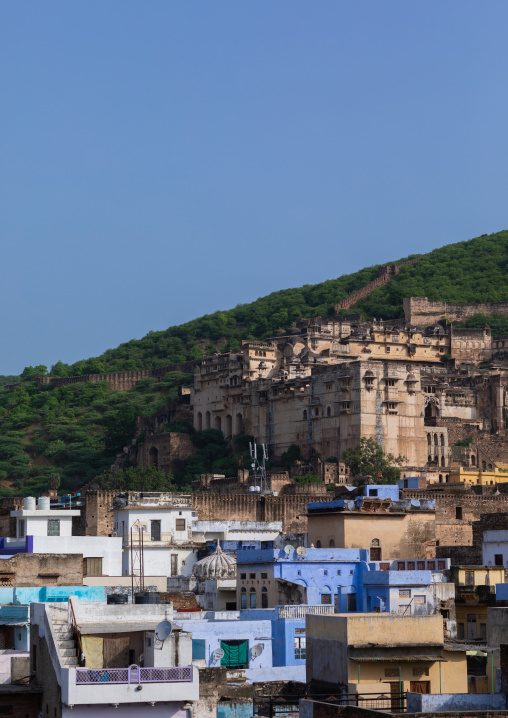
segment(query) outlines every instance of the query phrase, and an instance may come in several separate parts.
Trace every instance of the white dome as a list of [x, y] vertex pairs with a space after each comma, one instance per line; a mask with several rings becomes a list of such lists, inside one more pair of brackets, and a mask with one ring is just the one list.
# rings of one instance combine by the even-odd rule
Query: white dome
[[224, 553], [218, 544], [216, 551], [212, 554], [199, 561], [194, 565], [193, 574], [201, 581], [219, 579], [236, 578], [236, 559]]

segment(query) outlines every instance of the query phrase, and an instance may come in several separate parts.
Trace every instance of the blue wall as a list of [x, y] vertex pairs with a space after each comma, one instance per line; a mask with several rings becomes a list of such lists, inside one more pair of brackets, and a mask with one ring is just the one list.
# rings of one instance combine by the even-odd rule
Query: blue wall
[[83, 601], [106, 601], [106, 589], [102, 586], [52, 586], [48, 587], [0, 587], [0, 604], [7, 604], [28, 605], [33, 602], [63, 602], [67, 601], [69, 596], [76, 596]]

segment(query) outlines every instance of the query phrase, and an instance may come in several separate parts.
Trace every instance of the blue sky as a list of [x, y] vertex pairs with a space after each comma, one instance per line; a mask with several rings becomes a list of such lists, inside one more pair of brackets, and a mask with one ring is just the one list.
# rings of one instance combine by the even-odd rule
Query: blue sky
[[126, 340], [285, 288], [322, 281], [360, 268], [507, 228], [507, 42], [508, 6], [507, 2], [338, 0], [172, 1], [91, 0], [76, 2], [48, 0], [43, 3], [0, 3], [0, 235], [2, 239], [2, 279], [0, 286], [2, 348], [0, 374], [18, 373], [27, 365], [71, 362], [97, 354]]

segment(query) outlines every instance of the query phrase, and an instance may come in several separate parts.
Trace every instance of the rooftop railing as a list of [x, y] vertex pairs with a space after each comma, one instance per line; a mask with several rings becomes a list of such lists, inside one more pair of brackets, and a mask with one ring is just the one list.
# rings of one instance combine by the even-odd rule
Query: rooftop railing
[[285, 606], [279, 607], [279, 618], [304, 618], [307, 614], [326, 615], [333, 614], [335, 610], [333, 605], [289, 605]]
[[98, 669], [76, 668], [76, 685], [111, 684], [126, 684], [159, 683], [192, 682], [193, 678], [193, 670], [192, 666], [177, 667], [141, 667], [134, 664], [126, 668], [110, 668]]

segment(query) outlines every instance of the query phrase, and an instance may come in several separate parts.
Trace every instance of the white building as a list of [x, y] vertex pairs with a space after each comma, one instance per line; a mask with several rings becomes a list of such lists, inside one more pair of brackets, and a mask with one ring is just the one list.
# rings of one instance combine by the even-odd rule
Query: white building
[[483, 565], [501, 566], [508, 567], [508, 530], [492, 530], [490, 531], [485, 531], [483, 535], [482, 551], [483, 555]]
[[132, 554], [139, 548], [142, 538], [144, 559], [144, 575], [164, 575], [168, 577], [182, 576], [190, 577], [197, 558], [197, 548], [193, 540], [193, 526], [197, 520], [197, 512], [192, 510], [190, 494], [176, 494], [127, 492], [116, 497], [114, 501], [114, 531], [123, 543], [123, 575], [130, 575]]
[[275, 542], [282, 532], [282, 522], [277, 521], [271, 522], [241, 521], [226, 520], [222, 521], [198, 521], [194, 524], [193, 531], [193, 536], [195, 541], [200, 542], [204, 542], [213, 540], [223, 542], [235, 542], [239, 544], [237, 548], [248, 548], [250, 544], [254, 548], [261, 548], [258, 542]]
[[[161, 624], [167, 625], [167, 618], [172, 619], [172, 606], [151, 604], [100, 605], [96, 603], [83, 603], [71, 597], [68, 603], [53, 604], [31, 603], [31, 622], [39, 628], [31, 633], [31, 673], [43, 688], [42, 704], [45, 708], [45, 715], [60, 715], [64, 718], [83, 717], [87, 718], [129, 716], [136, 718], [147, 715], [156, 718], [183, 718], [192, 716], [192, 703], [199, 699], [199, 672], [192, 664], [192, 634], [173, 624], [173, 633], [162, 633]], [[157, 635], [163, 635], [164, 641], [158, 640]]]
[[72, 518], [80, 515], [80, 510], [51, 510], [49, 497], [40, 497], [37, 506], [35, 498], [28, 497], [24, 499], [24, 509], [9, 512], [16, 520], [16, 539], [5, 539], [4, 550], [16, 552], [22, 547], [29, 553], [62, 554], [83, 554], [83, 570], [85, 575], [121, 576], [122, 570], [122, 547], [120, 538], [92, 536], [72, 536]]

